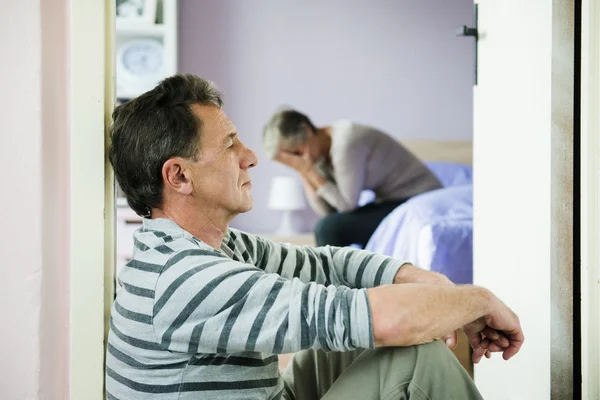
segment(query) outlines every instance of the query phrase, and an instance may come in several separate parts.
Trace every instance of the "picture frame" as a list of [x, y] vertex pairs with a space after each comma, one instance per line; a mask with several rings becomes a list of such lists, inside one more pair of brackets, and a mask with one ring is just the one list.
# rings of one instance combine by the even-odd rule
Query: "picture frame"
[[135, 23], [146, 24], [155, 24], [157, 13], [157, 0], [116, 0], [116, 18], [117, 22]]

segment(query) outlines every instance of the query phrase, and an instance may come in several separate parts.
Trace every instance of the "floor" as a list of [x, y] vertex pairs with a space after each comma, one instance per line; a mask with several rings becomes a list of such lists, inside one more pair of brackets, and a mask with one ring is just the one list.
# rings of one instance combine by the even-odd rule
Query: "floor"
[[[471, 349], [466, 338], [461, 329], [458, 332], [458, 345], [453, 351], [459, 361], [472, 378], [473, 376], [473, 365], [471, 361]], [[287, 366], [294, 354], [283, 354], [279, 356], [279, 367], [281, 371]]]

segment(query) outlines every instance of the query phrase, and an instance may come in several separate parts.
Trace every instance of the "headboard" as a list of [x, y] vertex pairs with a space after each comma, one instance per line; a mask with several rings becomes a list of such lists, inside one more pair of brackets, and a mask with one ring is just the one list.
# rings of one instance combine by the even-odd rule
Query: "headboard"
[[472, 141], [449, 141], [427, 140], [400, 140], [403, 145], [423, 161], [439, 161], [454, 162], [468, 165], [472, 165], [473, 157]]

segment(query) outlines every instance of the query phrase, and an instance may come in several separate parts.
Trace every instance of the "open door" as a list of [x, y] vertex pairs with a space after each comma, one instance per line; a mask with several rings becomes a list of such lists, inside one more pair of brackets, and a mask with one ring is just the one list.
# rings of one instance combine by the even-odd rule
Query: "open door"
[[481, 0], [478, 5], [478, 75], [474, 93], [474, 283], [490, 288], [520, 316], [526, 340], [520, 354], [507, 362], [497, 355], [475, 366], [475, 380], [485, 399], [519, 399], [576, 398], [581, 385], [575, 382], [579, 364], [577, 349], [579, 339], [573, 329], [574, 317], [573, 296], [578, 294], [578, 281], [574, 290], [573, 248], [574, 151], [575, 125], [574, 102], [576, 86], [574, 76], [575, 4], [573, 0], [563, 1]]

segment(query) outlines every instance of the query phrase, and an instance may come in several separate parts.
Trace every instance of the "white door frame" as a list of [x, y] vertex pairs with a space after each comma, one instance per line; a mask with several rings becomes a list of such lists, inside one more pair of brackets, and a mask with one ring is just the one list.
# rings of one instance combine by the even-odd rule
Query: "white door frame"
[[71, 271], [70, 294], [70, 357], [69, 390], [71, 399], [104, 399], [104, 372], [106, 313], [111, 304], [114, 263], [114, 241], [113, 237], [114, 211], [112, 172], [106, 162], [105, 150], [106, 142], [105, 128], [109, 120], [114, 98], [114, 70], [113, 66], [115, 2], [110, 0], [70, 1], [70, 4], [70, 123], [71, 132], [70, 151], [70, 259]]
[[[579, 344], [578, 329], [574, 329], [573, 293], [578, 293], [579, 281], [574, 282], [574, 267], [579, 269], [578, 260], [573, 260], [574, 226], [574, 132], [576, 88], [574, 80], [576, 25], [576, 1], [479, 1], [479, 84], [475, 90], [474, 137], [474, 283], [490, 288], [520, 315], [527, 340], [520, 355], [507, 363], [497, 357], [475, 367], [475, 379], [484, 397], [497, 399], [514, 398], [570, 398], [581, 390], [578, 382], [573, 382], [573, 371], [579, 361], [579, 354], [573, 354], [573, 343]], [[526, 40], [514, 26], [534, 26]], [[498, 193], [506, 194], [499, 209]]]
[[[71, 163], [70, 226], [71, 241], [70, 328], [70, 398], [103, 399], [105, 335], [108, 328], [107, 319], [113, 293], [114, 247], [114, 228], [113, 175], [104, 155], [107, 142], [105, 131], [113, 105], [114, 93], [114, 2], [109, 0], [71, 1], [70, 25], [71, 89], [71, 140], [70, 159]], [[600, 241], [600, 185], [598, 180], [600, 176], [600, 115], [600, 0], [584, 0], [582, 28], [581, 187], [582, 366], [584, 399], [600, 398], [600, 306], [599, 302], [600, 254], [598, 249]]]
[[598, 137], [600, 133], [600, 0], [583, 0], [582, 7], [581, 108], [581, 251], [581, 324], [582, 348], [582, 399], [600, 399], [600, 318], [599, 289], [600, 267], [600, 194], [599, 174], [600, 162], [600, 141]]

